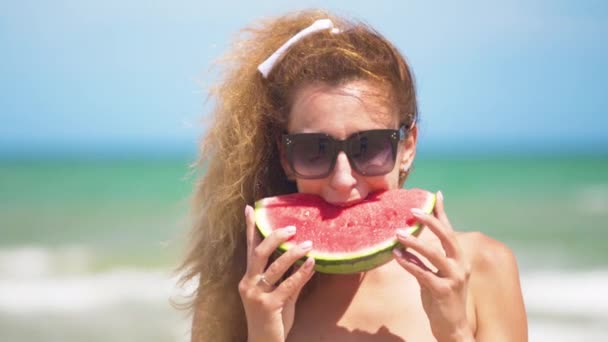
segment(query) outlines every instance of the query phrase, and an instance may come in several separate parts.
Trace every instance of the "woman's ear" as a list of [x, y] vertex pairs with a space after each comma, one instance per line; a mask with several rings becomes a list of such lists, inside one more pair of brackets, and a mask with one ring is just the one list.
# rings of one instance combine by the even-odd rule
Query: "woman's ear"
[[417, 139], [417, 125], [414, 123], [409, 129], [406, 134], [407, 134], [406, 138], [401, 143], [402, 149], [402, 153], [399, 162], [399, 166], [400, 174], [402, 173], [406, 175], [408, 174], [413, 162], [416, 153]]

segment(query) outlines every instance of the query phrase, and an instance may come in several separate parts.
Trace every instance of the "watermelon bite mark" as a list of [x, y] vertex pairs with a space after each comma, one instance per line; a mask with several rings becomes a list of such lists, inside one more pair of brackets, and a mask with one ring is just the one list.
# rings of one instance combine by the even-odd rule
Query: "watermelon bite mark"
[[320, 196], [296, 193], [266, 198], [256, 202], [255, 209], [256, 223], [262, 235], [266, 237], [274, 230], [290, 225], [296, 226], [297, 232], [291, 239], [279, 247], [279, 252], [283, 252], [301, 242], [308, 240], [313, 241], [313, 250], [307, 255], [315, 259], [315, 269], [320, 272], [329, 273], [353, 273], [365, 271], [383, 264], [392, 258], [392, 250], [397, 244], [395, 230], [399, 228], [409, 229], [414, 235], [419, 234], [420, 228], [410, 211], [411, 208], [419, 208], [428, 213], [432, 212], [436, 201], [435, 194], [421, 189], [397, 189], [371, 194], [366, 200], [349, 207], [338, 207], [325, 202]]

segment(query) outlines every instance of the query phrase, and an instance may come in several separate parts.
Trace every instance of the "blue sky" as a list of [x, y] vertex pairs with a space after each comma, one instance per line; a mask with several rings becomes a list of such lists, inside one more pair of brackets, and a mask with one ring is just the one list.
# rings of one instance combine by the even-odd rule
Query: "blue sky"
[[416, 74], [421, 114], [421, 149], [441, 152], [544, 151], [558, 154], [565, 151], [608, 152], [608, 3], [604, 1], [400, 1], [298, 1], [296, 5], [281, 1], [120, 1], [116, 0], [96, 1], [59, 0], [52, 2], [24, 0], [0, 3], [0, 154], [24, 154], [99, 151], [114, 153], [129, 151], [192, 152], [203, 127], [201, 120], [207, 108], [204, 104], [208, 70], [213, 60], [221, 55], [238, 29], [258, 18], [300, 8], [323, 7], [367, 21], [394, 42], [408, 58]]

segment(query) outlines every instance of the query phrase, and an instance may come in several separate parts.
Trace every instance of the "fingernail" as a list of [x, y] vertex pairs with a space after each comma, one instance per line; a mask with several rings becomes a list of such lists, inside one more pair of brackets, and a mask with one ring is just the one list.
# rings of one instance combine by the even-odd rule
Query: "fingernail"
[[443, 196], [442, 192], [440, 191], [438, 191], [436, 197], [437, 195], [437, 198], [438, 200], [443, 202], [444, 197]]
[[308, 250], [312, 248], [312, 241], [308, 240], [299, 244], [299, 247], [303, 250]]
[[401, 228], [396, 230], [397, 235], [398, 235], [403, 238], [406, 238], [411, 235], [411, 231], [409, 230], [403, 229]]
[[416, 216], [423, 216], [427, 214], [422, 210], [418, 208], [412, 208], [410, 212]]
[[292, 235], [296, 233], [296, 227], [294, 226], [288, 226], [284, 228], [285, 233], [289, 235]]
[[309, 269], [313, 266], [314, 262], [314, 259], [310, 257], [304, 262], [303, 266], [304, 268]]
[[396, 248], [394, 250], [393, 248], [393, 253], [398, 257], [402, 258], [403, 257], [403, 253], [400, 249]]

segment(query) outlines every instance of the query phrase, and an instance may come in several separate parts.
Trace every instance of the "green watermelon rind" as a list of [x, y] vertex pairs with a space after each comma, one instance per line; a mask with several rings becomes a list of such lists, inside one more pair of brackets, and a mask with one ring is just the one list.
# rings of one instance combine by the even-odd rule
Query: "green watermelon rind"
[[[363, 272], [374, 268], [386, 263], [393, 258], [392, 251], [398, 244], [398, 239], [394, 237], [361, 251], [340, 254], [336, 253], [323, 253], [314, 250], [308, 253], [306, 257], [298, 260], [297, 264], [301, 264], [307, 257], [311, 257], [315, 259], [315, 270], [322, 273], [345, 274]], [[268, 221], [264, 208], [267, 203], [268, 199], [263, 199], [255, 203], [255, 216], [258, 229], [265, 238], [272, 232], [267, 227], [271, 226]], [[436, 201], [436, 195], [430, 192], [427, 201], [420, 209], [429, 214], [433, 211]], [[416, 236], [421, 232], [422, 224], [416, 223], [415, 225], [403, 228], [409, 231], [411, 235]], [[294, 246], [294, 243], [286, 242], [280, 245], [278, 249], [281, 254], [289, 249]]]

